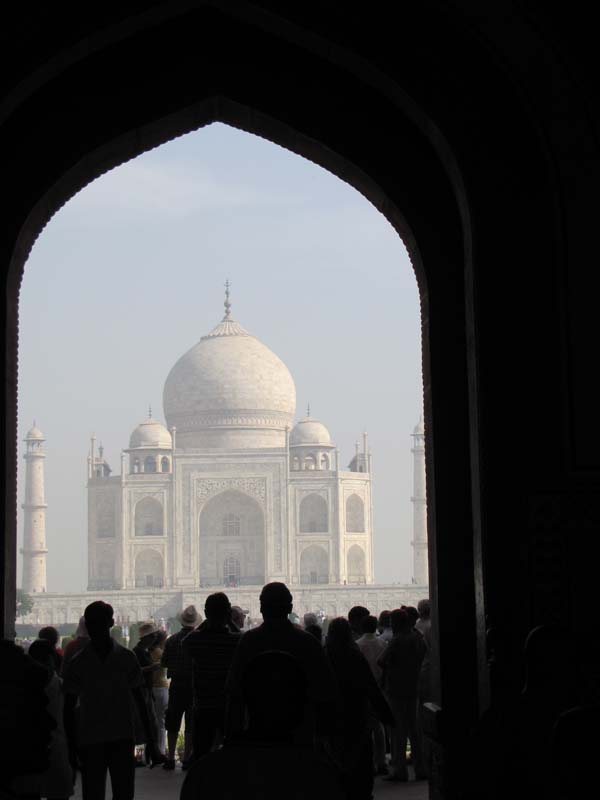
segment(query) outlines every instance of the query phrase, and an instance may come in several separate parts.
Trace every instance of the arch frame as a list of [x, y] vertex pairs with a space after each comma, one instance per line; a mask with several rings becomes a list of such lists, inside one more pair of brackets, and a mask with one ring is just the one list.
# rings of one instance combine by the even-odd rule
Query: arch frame
[[[460, 237], [446, 250], [444, 246], [447, 231], [441, 214], [436, 213], [439, 220], [440, 241], [439, 248], [425, 241], [428, 228], [436, 230], [429, 217], [425, 225], [419, 217], [418, 203], [411, 203], [401, 191], [389, 191], [385, 186], [384, 175], [377, 169], [374, 143], [366, 141], [365, 148], [370, 149], [371, 157], [364, 159], [362, 164], [350, 154], [341, 156], [327, 132], [327, 121], [321, 120], [310, 135], [301, 130], [303, 125], [289, 125], [289, 120], [282, 125], [293, 132], [293, 141], [299, 149], [289, 148], [309, 158], [311, 152], [315, 155], [314, 160], [339, 175], [362, 192], [359, 174], [364, 174], [373, 192], [363, 192], [390, 219], [404, 219], [401, 208], [407, 216], [403, 237], [408, 246], [418, 277], [421, 293], [422, 317], [425, 334], [423, 341], [423, 356], [425, 379], [425, 417], [427, 432], [428, 493], [430, 502], [429, 536], [432, 567], [432, 581], [435, 590], [434, 607], [439, 597], [442, 602], [438, 604], [440, 641], [441, 650], [446, 649], [447, 664], [452, 662], [449, 641], [452, 626], [441, 617], [446, 613], [443, 600], [452, 598], [450, 588], [460, 574], [466, 590], [460, 596], [461, 610], [470, 621], [477, 605], [477, 619], [480, 623], [483, 618], [483, 561], [479, 504], [478, 404], [477, 400], [478, 380], [475, 345], [471, 342], [475, 335], [472, 274], [472, 257], [474, 245], [471, 228], [471, 218], [466, 190], [460, 147], [455, 140], [451, 146], [441, 135], [435, 114], [429, 115], [418, 106], [408, 91], [403, 92], [395, 81], [391, 80], [369, 60], [346, 52], [346, 48], [311, 30], [310, 23], [305, 27], [290, 20], [285, 20], [263, 7], [257, 7], [249, 3], [220, 3], [215, 1], [209, 4], [211, 13], [223, 13], [229, 21], [243, 27], [245, 33], [257, 29], [285, 42], [288, 49], [301, 51], [310, 61], [337, 71], [351, 83], [358, 99], [353, 111], [357, 108], [363, 113], [361, 87], [368, 87], [381, 103], [390, 105], [411, 124], [419, 129], [420, 139], [428, 143], [432, 156], [442, 167], [441, 171], [448, 180], [429, 183], [432, 193], [432, 204], [436, 203], [440, 197], [433, 198], [437, 187], [444, 196], [443, 204], [455, 223], [459, 218]], [[81, 60], [94, 59], [105, 50], [116, 47], [121, 40], [131, 46], [131, 57], [142, 55], [138, 41], [130, 42], [134, 37], [143, 38], [149, 28], [177, 16], [183, 21], [188, 10], [199, 5], [195, 3], [175, 3], [173, 14], [162, 5], [156, 12], [151, 23], [145, 14], [143, 23], [133, 19], [127, 19], [127, 26], [120, 25], [115, 33], [109, 25], [89, 47], [82, 48]], [[108, 148], [113, 150], [112, 159], [121, 164], [128, 146], [132, 155], [166, 140], [165, 136], [169, 126], [168, 117], [154, 106], [149, 106], [146, 123], [131, 127], [131, 136], [126, 143], [115, 136], [108, 142]], [[7, 433], [8, 445], [5, 449], [7, 474], [12, 474], [15, 453], [11, 417], [12, 411], [16, 411], [9, 395], [14, 391], [16, 360], [11, 360], [9, 353], [6, 370], [8, 391], [7, 396], [8, 418]], [[267, 131], [274, 132], [265, 122], [277, 116], [265, 112], [265, 105], [257, 99], [256, 103], [242, 103], [250, 129], [268, 138]], [[444, 301], [453, 306], [456, 300], [454, 327], [458, 343], [455, 352], [451, 346], [439, 345], [442, 337], [440, 320], [447, 319], [441, 311]], [[459, 471], [465, 489], [462, 498], [450, 498], [445, 494], [444, 479], [450, 474], [449, 455], [457, 453], [460, 459], [453, 458], [453, 468]], [[449, 352], [456, 367], [455, 387], [445, 385], [444, 380], [439, 380], [439, 364]], [[464, 566], [460, 566], [458, 558], [454, 561], [451, 550], [457, 542], [450, 542], [444, 532], [452, 522], [461, 530], [460, 548], [464, 557]], [[53, 71], [51, 79], [36, 75], [37, 95], [44, 87], [44, 80], [55, 85], [65, 85], [63, 71], [68, 72], [59, 59], [59, 67]], [[224, 105], [239, 103], [239, 98], [232, 100], [232, 92], [216, 91], [212, 96], [219, 106], [219, 114], [213, 118], [225, 121]], [[49, 189], [39, 197], [47, 212], [55, 210], [61, 202], [60, 194], [53, 197]], [[17, 263], [24, 263], [27, 253], [27, 242], [26, 238], [17, 242]], [[90, 163], [83, 164], [77, 163], [78, 177], [101, 174], [90, 168]], [[14, 308], [7, 308], [9, 348], [11, 332], [16, 330]], [[458, 281], [454, 292], [441, 276], [445, 268]], [[19, 274], [18, 270], [9, 276], [9, 293], [15, 296]], [[35, 101], [35, 95], [22, 99], [26, 92], [20, 87], [19, 101], [25, 105]], [[11, 524], [10, 516], [14, 500], [7, 496], [7, 526]], [[39, 232], [42, 226], [28, 218], [26, 225], [32, 224], [31, 230]], [[334, 171], [340, 157], [349, 170]], [[149, 144], [149, 126], [154, 126], [155, 144]], [[89, 147], [79, 161], [86, 161], [93, 151]], [[401, 149], [404, 142], [401, 137], [394, 136], [397, 148]], [[473, 651], [469, 649], [467, 660], [472, 671]], [[101, 141], [108, 141], [104, 130], [96, 134]], [[459, 574], [451, 576], [450, 564], [459, 568]], [[185, 105], [176, 98], [172, 104], [181, 110]], [[452, 419], [458, 431], [452, 434], [448, 428]], [[111, 59], [107, 56], [98, 62], [108, 67]], [[448, 26], [462, 36], [461, 25]], [[433, 100], [423, 91], [423, 106], [429, 100], [433, 104]], [[448, 409], [442, 409], [442, 398], [450, 400]], [[297, 74], [302, 75], [302, 58], [299, 59]], [[373, 198], [378, 192], [382, 205], [378, 205]], [[458, 351], [462, 348], [463, 364], [459, 363]], [[389, 149], [387, 138], [380, 149]], [[383, 130], [378, 119], [373, 126]], [[444, 693], [440, 685], [439, 699], [443, 698]], [[392, 222], [398, 231], [402, 225]], [[448, 185], [452, 186], [453, 192], [447, 193]], [[227, 52], [228, 58], [232, 56], [231, 47]], [[440, 83], [447, 79], [445, 75], [440, 77]], [[276, 136], [273, 141], [285, 142]], [[67, 162], [62, 162], [60, 168], [64, 169]], [[446, 702], [453, 694], [448, 691]], [[448, 73], [453, 72], [448, 61]], [[480, 675], [480, 686], [485, 682]], [[16, 336], [13, 344], [16, 352]], [[465, 346], [468, 338], [471, 346]], [[431, 32], [428, 24], [424, 29]], [[427, 184], [427, 175], [422, 180]], [[443, 394], [446, 387], [449, 394]], [[102, 116], [103, 108], [97, 116]], [[466, 446], [468, 453], [462, 452]], [[279, 119], [275, 126], [282, 123]], [[451, 130], [446, 137], [451, 137]], [[481, 646], [481, 629], [479, 640]]]

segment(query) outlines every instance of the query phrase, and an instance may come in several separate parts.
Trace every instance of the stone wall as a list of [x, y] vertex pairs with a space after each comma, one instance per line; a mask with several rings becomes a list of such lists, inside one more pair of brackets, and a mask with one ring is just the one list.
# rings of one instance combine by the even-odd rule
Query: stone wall
[[[113, 606], [116, 620], [135, 622], [154, 617], [154, 619], [175, 617], [182, 608], [193, 603], [201, 612], [206, 598], [212, 591], [207, 589], [194, 591], [145, 590], [102, 591], [73, 594], [46, 593], [34, 596], [34, 608], [31, 614], [18, 621], [25, 624], [54, 625], [76, 623], [87, 605], [95, 600], [101, 599]], [[330, 617], [346, 614], [353, 605], [364, 605], [374, 614], [378, 615], [382, 610], [396, 608], [402, 605], [416, 605], [419, 600], [428, 596], [429, 587], [412, 585], [380, 585], [373, 584], [364, 586], [310, 585], [293, 587], [294, 609], [300, 615], [308, 611], [322, 610]], [[248, 609], [252, 617], [260, 620], [259, 603], [260, 586], [225, 590], [232, 604]]]

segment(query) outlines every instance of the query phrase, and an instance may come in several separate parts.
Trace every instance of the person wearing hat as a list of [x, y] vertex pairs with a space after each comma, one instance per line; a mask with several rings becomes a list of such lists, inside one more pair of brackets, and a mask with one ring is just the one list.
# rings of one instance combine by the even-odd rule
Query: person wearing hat
[[149, 621], [141, 624], [139, 627], [139, 640], [133, 649], [142, 673], [144, 684], [143, 694], [145, 699], [152, 728], [152, 737], [155, 742], [158, 737], [158, 726], [155, 709], [153, 690], [153, 676], [154, 672], [160, 669], [160, 663], [153, 660], [151, 653], [151, 648], [154, 643], [158, 629], [154, 622]]
[[167, 745], [167, 758], [162, 767], [167, 770], [174, 770], [177, 741], [182, 721], [185, 717], [185, 741], [182, 768], [186, 769], [191, 760], [192, 752], [193, 708], [192, 666], [183, 656], [182, 641], [202, 620], [194, 605], [190, 605], [181, 611], [180, 618], [182, 626], [180, 631], [169, 637], [165, 643], [160, 665], [167, 670], [167, 676], [170, 680], [168, 705], [166, 715]]

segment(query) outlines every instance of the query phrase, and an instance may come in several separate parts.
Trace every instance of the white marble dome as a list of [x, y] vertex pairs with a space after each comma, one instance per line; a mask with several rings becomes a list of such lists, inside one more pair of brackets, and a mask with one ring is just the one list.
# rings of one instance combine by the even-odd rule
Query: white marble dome
[[163, 394], [164, 413], [169, 427], [176, 426], [177, 446], [184, 448], [207, 447], [224, 448], [283, 447], [285, 443], [285, 430], [292, 424], [296, 405], [296, 393], [294, 381], [287, 367], [272, 351], [233, 320], [227, 307], [227, 313], [224, 319], [177, 361], [167, 377]]
[[144, 448], [149, 449], [172, 449], [172, 437], [166, 427], [149, 415], [148, 419], [138, 425], [131, 434], [129, 446], [132, 449]]
[[290, 437], [290, 446], [314, 445], [327, 446], [332, 446], [330, 434], [326, 427], [319, 421], [310, 417], [306, 417], [297, 423], [291, 432]]

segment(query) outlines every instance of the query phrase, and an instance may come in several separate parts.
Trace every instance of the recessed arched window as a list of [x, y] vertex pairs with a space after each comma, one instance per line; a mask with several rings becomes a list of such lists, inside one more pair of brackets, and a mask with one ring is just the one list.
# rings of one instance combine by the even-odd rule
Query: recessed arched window
[[316, 545], [311, 545], [302, 551], [300, 559], [300, 579], [302, 584], [322, 584], [328, 582], [329, 559], [326, 551], [323, 547]]
[[304, 458], [303, 467], [304, 470], [316, 470], [316, 462], [314, 456], [310, 455]]
[[239, 515], [232, 513], [228, 513], [223, 517], [222, 524], [222, 532], [223, 536], [240, 536], [241, 530], [241, 519]]
[[321, 496], [315, 493], [311, 493], [302, 499], [299, 506], [299, 529], [301, 533], [328, 532], [328, 510], [327, 501]]
[[300, 460], [298, 456], [294, 456], [292, 462], [292, 470], [296, 471], [300, 469]]
[[322, 454], [321, 457], [320, 466], [321, 470], [329, 470], [330, 468], [330, 463], [329, 456], [326, 454]]
[[133, 464], [133, 473], [139, 473], [140, 471], [140, 462], [138, 458], [135, 458]]
[[164, 473], [169, 473], [170, 471], [170, 464], [169, 460], [165, 455], [161, 460], [161, 472]]
[[164, 567], [162, 555], [154, 550], [149, 549], [140, 551], [135, 560], [135, 583], [137, 588], [152, 587], [162, 588], [164, 581]]
[[347, 575], [348, 583], [366, 583], [366, 560], [364, 551], [359, 545], [353, 545], [348, 549], [347, 560]]
[[145, 497], [136, 504], [135, 511], [135, 536], [159, 536], [163, 535], [163, 506], [157, 499], [150, 497]]
[[147, 456], [144, 461], [144, 471], [147, 473], [156, 473], [157, 469], [156, 463], [156, 459], [152, 456]]
[[365, 531], [365, 523], [364, 502], [357, 494], [351, 494], [346, 501], [346, 532], [352, 532], [361, 533]]

